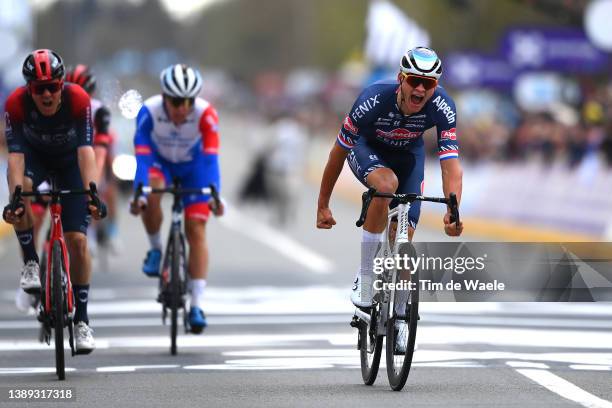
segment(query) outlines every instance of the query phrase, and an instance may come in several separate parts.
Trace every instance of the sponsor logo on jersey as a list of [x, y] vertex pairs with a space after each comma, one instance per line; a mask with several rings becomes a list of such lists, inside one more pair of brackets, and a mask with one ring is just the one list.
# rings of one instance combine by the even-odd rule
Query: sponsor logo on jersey
[[454, 128], [444, 131], [441, 132], [441, 139], [444, 140], [455, 140], [457, 139], [456, 132], [456, 128]]
[[421, 136], [423, 132], [418, 131], [416, 132], [412, 132], [406, 129], [402, 128], [397, 128], [387, 132], [377, 129], [376, 132], [377, 136], [387, 139], [396, 140], [411, 140], [417, 138]]
[[453, 111], [451, 107], [446, 101], [446, 100], [439, 95], [431, 102], [436, 105], [437, 109], [437, 111], [441, 111], [446, 117], [449, 124], [451, 124], [455, 122], [456, 112]]
[[348, 115], [345, 118], [343, 125], [344, 129], [354, 134], [358, 134], [358, 129], [353, 123]]
[[351, 114], [352, 119], [356, 121], [359, 119], [364, 117], [366, 113], [372, 109], [381, 102], [377, 100], [381, 94], [376, 94], [374, 97], [370, 97], [364, 101], [355, 108]]

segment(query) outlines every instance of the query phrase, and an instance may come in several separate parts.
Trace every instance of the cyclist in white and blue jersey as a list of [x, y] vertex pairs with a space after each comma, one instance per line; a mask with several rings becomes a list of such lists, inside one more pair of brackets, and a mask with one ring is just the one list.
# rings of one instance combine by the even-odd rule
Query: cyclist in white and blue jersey
[[[423, 135], [426, 130], [436, 126], [438, 151], [442, 173], [444, 195], [448, 197], [451, 192], [455, 192], [460, 200], [462, 187], [462, 170], [458, 158], [457, 118], [454, 101], [438, 83], [442, 70], [442, 64], [435, 51], [424, 47], [417, 47], [407, 52], [402, 58], [397, 80], [377, 82], [366, 88], [357, 99], [345, 120], [330, 154], [322, 179], [318, 201], [317, 227], [327, 229], [336, 224], [329, 206], [331, 195], [346, 158], [355, 176], [367, 187], [374, 187], [378, 192], [393, 193], [422, 193], [424, 184], [424, 146]], [[376, 198], [371, 203], [363, 229], [361, 266], [356, 278], [351, 297], [352, 302], [359, 307], [372, 306], [373, 262], [387, 223], [389, 206], [395, 204], [388, 199]], [[409, 213], [409, 236], [411, 240], [418, 222], [420, 211], [420, 201], [411, 205]], [[444, 230], [448, 236], [457, 236], [461, 234], [463, 226], [450, 222], [450, 211], [443, 216]]]
[[[202, 87], [202, 77], [196, 69], [177, 63], [163, 70], [160, 76], [162, 94], [147, 99], [138, 113], [134, 144], [137, 166], [134, 184], [162, 188], [178, 177], [183, 188], [203, 188], [213, 184], [220, 190], [218, 115], [212, 104], [201, 98], [197, 97]], [[185, 232], [189, 246], [188, 262], [190, 303], [189, 321], [192, 333], [199, 334], [208, 325], [203, 310], [203, 296], [208, 274], [208, 250], [205, 234], [205, 227], [211, 211], [216, 215], [223, 215], [223, 206], [213, 208], [209, 205], [210, 197], [202, 194], [184, 195], [182, 200], [185, 217]], [[160, 231], [162, 222], [161, 195], [142, 196], [131, 204], [130, 209], [134, 215], [141, 214], [151, 247], [143, 263], [143, 272], [150, 277], [159, 277], [162, 254]]]

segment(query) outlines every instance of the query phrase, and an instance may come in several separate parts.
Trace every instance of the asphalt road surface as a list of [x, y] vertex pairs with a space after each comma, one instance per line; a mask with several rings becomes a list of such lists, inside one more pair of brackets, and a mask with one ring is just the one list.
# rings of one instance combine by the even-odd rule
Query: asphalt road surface
[[[98, 348], [89, 356], [67, 357], [67, 381], [56, 381], [53, 348], [37, 341], [38, 327], [33, 316], [17, 312], [13, 301], [18, 281], [19, 262], [16, 241], [11, 234], [2, 240], [0, 248], [0, 406], [22, 406], [24, 402], [9, 402], [9, 390], [24, 388], [70, 388], [77, 400], [39, 403], [43, 406], [127, 407], [210, 406], [346, 406], [543, 407], [612, 407], [612, 307], [600, 304], [567, 304], [433, 303], [423, 304], [413, 367], [405, 389], [399, 393], [390, 391], [383, 367], [374, 387], [362, 385], [355, 331], [348, 325], [353, 312], [348, 294], [358, 263], [360, 232], [353, 226], [358, 209], [355, 204], [336, 199], [333, 206], [338, 224], [331, 232], [313, 229], [316, 190], [306, 183], [295, 209], [295, 222], [287, 229], [271, 227], [264, 220], [272, 218], [259, 208], [240, 208], [231, 204], [226, 218], [209, 222], [211, 270], [205, 310], [209, 318], [209, 328], [200, 336], [180, 333], [177, 356], [169, 355], [169, 328], [162, 325], [159, 304], [155, 303], [156, 281], [147, 278], [138, 270], [146, 249], [146, 238], [138, 220], [124, 213], [121, 218], [122, 253], [97, 258], [90, 296], [89, 314]], [[230, 198], [243, 172], [232, 168], [246, 152], [234, 151], [231, 161], [225, 157], [223, 164]], [[416, 238], [423, 240], [443, 240], [442, 232], [421, 229]]]

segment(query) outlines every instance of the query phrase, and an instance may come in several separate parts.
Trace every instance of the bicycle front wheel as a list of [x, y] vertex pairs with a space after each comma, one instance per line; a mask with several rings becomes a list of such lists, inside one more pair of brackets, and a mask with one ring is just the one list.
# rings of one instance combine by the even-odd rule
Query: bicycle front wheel
[[[413, 357], [417, 330], [418, 318], [419, 291], [418, 288], [418, 269], [411, 272], [410, 280], [414, 283], [413, 287], [409, 290], [407, 299], [401, 299], [400, 291], [394, 290], [391, 297], [393, 301], [393, 307], [390, 307], [389, 313], [391, 317], [387, 323], [386, 355], [387, 365], [387, 372], [391, 388], [395, 391], [402, 390], [407, 380], [410, 370]], [[410, 243], [402, 243], [398, 249], [398, 253], [403, 259], [404, 255], [409, 257], [413, 256], [413, 248]], [[397, 307], [396, 302], [400, 302], [402, 306]]]
[[369, 324], [363, 320], [359, 320], [358, 338], [360, 354], [362, 378], [366, 385], [373, 385], [377, 377], [381, 355], [383, 340], [383, 336], [377, 334], [377, 329], [380, 306], [378, 304], [371, 309], [370, 316], [371, 319]]
[[178, 315], [178, 310], [180, 306], [180, 272], [181, 250], [181, 243], [179, 229], [175, 229], [172, 234], [171, 259], [170, 290], [171, 327], [171, 354], [176, 356], [177, 352]]
[[62, 282], [62, 253], [60, 243], [56, 241], [53, 245], [52, 254], [51, 292], [53, 297], [53, 309], [55, 345], [56, 373], [60, 381], [65, 379], [65, 367], [64, 344], [64, 292]]

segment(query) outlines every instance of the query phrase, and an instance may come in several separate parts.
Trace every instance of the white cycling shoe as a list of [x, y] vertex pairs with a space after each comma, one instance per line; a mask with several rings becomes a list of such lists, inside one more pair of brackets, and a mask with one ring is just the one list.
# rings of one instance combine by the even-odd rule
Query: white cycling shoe
[[23, 267], [21, 272], [20, 285], [21, 289], [28, 293], [34, 293], [39, 292], [41, 288], [40, 273], [39, 266], [36, 261], [30, 260]]
[[354, 284], [352, 288], [351, 299], [352, 303], [356, 306], [361, 308], [365, 308], [373, 306], [373, 286], [372, 277], [363, 277], [359, 272], [354, 280]]
[[84, 322], [82, 321], [77, 323], [74, 327], [74, 332], [75, 346], [77, 354], [88, 354], [92, 352], [95, 348], [95, 341], [93, 337], [93, 330]]
[[15, 295], [15, 305], [17, 309], [21, 312], [29, 314], [34, 314], [36, 310], [36, 307], [38, 303], [38, 297], [33, 294], [29, 294], [20, 288], [17, 288]]

